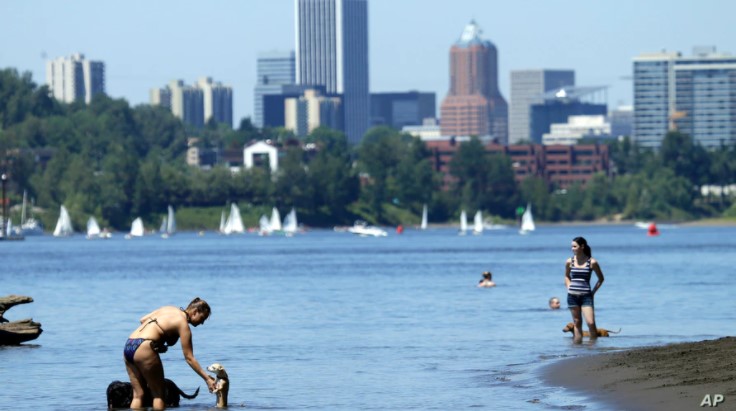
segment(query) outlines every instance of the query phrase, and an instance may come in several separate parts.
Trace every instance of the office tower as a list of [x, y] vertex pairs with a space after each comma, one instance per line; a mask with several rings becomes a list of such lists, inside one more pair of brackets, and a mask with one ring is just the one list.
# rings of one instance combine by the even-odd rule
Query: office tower
[[344, 129], [350, 144], [358, 144], [369, 126], [370, 107], [368, 51], [368, 17], [366, 0], [295, 0], [296, 19], [296, 51], [297, 83], [301, 85], [324, 86], [327, 94], [343, 94]]
[[530, 105], [542, 102], [541, 98], [544, 93], [566, 86], [575, 86], [575, 75], [574, 70], [561, 70], [539, 69], [537, 70], [515, 70], [511, 72], [510, 106], [509, 123], [509, 144], [516, 144], [530, 141]]
[[219, 82], [213, 82], [212, 78], [208, 77], [202, 77], [197, 84], [198, 88], [202, 90], [203, 98], [203, 116], [205, 125], [211, 119], [220, 124], [225, 124], [229, 127], [232, 127], [233, 108], [232, 99], [232, 88]]
[[168, 86], [163, 88], [159, 88], [151, 89], [149, 94], [150, 100], [150, 104], [156, 106], [160, 106], [171, 110], [171, 91]]
[[68, 103], [76, 101], [83, 101], [89, 105], [94, 95], [105, 92], [105, 67], [103, 62], [87, 60], [81, 52], [67, 57], [61, 57], [46, 62], [46, 82], [52, 94], [57, 100]]
[[299, 137], [304, 137], [320, 126], [338, 129], [342, 128], [342, 103], [340, 97], [332, 97], [322, 96], [318, 90], [314, 89], [306, 89], [301, 97], [293, 98], [286, 98], [284, 108], [285, 114], [284, 118], [285, 128], [293, 131]]
[[631, 138], [633, 130], [633, 121], [634, 115], [633, 110], [633, 106], [619, 106], [619, 107], [609, 112], [609, 120], [611, 127], [611, 135], [614, 137], [623, 137], [627, 136]]
[[269, 52], [259, 53], [257, 61], [257, 81], [254, 91], [254, 112], [252, 124], [260, 128], [264, 127], [264, 101], [263, 96], [268, 95], [281, 94], [284, 90], [284, 86], [292, 85], [296, 83], [296, 72], [295, 53], [292, 51], [288, 52]]
[[536, 144], [541, 144], [543, 135], [550, 132], [552, 124], [564, 124], [568, 122], [570, 116], [591, 115], [607, 115], [607, 98], [606, 87], [576, 87], [568, 86], [548, 92], [542, 96], [542, 103], [531, 104], [531, 110], [530, 142]]
[[481, 38], [481, 31], [476, 22], [472, 21], [465, 28], [459, 40], [450, 49], [450, 89], [441, 106], [441, 130], [443, 136], [461, 136], [466, 135], [491, 136], [501, 144], [507, 144], [507, 119], [508, 111], [507, 104], [498, 88], [497, 49], [491, 42]]
[[435, 93], [424, 93], [416, 91], [408, 92], [370, 93], [371, 113], [371, 126], [386, 125], [394, 128], [400, 130], [405, 126], [413, 126], [422, 125], [426, 118], [434, 119], [436, 115]]
[[736, 144], [736, 57], [726, 54], [716, 52], [715, 47], [695, 47], [692, 56], [684, 57], [679, 53], [664, 53], [642, 54], [634, 59], [634, 140], [643, 146], [658, 148], [664, 136], [669, 130], [676, 129], [693, 137], [695, 141], [706, 147], [716, 147], [722, 144], [731, 145]]

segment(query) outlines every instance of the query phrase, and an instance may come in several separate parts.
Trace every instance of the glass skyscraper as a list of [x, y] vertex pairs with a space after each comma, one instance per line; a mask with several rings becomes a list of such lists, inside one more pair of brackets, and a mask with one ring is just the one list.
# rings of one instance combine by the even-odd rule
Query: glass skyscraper
[[299, 85], [324, 86], [327, 94], [339, 94], [343, 96], [344, 126], [348, 141], [353, 144], [359, 143], [369, 126], [370, 110], [368, 51], [368, 17], [366, 0], [295, 0], [296, 19], [296, 80]]
[[564, 87], [564, 86], [575, 86], [575, 74], [573, 70], [530, 69], [532, 70], [515, 70], [511, 72], [510, 112], [509, 117], [509, 144], [514, 144], [531, 141], [530, 133], [531, 119], [531, 105], [543, 102], [543, 93]]
[[265, 125], [264, 118], [264, 96], [269, 95], [280, 94], [284, 91], [284, 86], [289, 86], [296, 83], [295, 53], [292, 51], [287, 52], [267, 52], [259, 53], [257, 63], [257, 82], [254, 91], [254, 114], [252, 122], [255, 126], [260, 128]]
[[706, 147], [714, 147], [723, 144], [731, 145], [736, 143], [736, 57], [730, 55], [717, 53], [713, 47], [695, 48], [693, 56], [682, 57], [680, 53], [666, 53], [644, 54], [634, 59], [634, 139], [643, 146], [658, 148], [664, 136], [669, 130], [676, 129], [693, 137], [695, 141]]

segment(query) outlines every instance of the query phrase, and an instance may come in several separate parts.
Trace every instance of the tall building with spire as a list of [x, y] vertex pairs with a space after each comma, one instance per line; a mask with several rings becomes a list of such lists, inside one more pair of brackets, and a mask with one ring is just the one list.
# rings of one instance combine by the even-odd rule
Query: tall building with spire
[[343, 96], [344, 130], [350, 143], [355, 144], [359, 143], [370, 124], [370, 105], [368, 51], [368, 23], [367, 0], [295, 0], [296, 19], [296, 79], [298, 84], [309, 86], [324, 86], [327, 94], [339, 94]]
[[471, 21], [465, 28], [459, 40], [450, 49], [450, 89], [441, 106], [441, 135], [446, 136], [490, 136], [502, 144], [506, 144], [508, 139], [508, 106], [498, 87], [498, 60], [496, 47], [489, 41], [481, 38], [481, 31], [475, 21]]

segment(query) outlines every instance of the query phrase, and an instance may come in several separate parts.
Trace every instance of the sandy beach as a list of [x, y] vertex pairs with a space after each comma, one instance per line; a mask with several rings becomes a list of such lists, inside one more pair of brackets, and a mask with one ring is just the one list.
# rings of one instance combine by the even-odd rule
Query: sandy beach
[[716, 394], [721, 395], [723, 399], [715, 409], [736, 411], [736, 337], [724, 337], [719, 339], [669, 345], [658, 347], [634, 349], [621, 352], [580, 357], [561, 361], [546, 368], [543, 372], [543, 378], [552, 385], [580, 391], [594, 400], [609, 404], [611, 409], [632, 411], [673, 410], [698, 410], [712, 408], [700, 405], [708, 394], [712, 404]]

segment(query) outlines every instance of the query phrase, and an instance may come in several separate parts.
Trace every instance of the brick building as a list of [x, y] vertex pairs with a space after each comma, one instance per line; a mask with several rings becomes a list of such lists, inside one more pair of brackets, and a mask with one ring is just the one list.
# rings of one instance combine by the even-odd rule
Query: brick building
[[[543, 178], [548, 184], [561, 188], [566, 188], [578, 182], [584, 184], [588, 182], [596, 173], [602, 172], [609, 176], [611, 172], [608, 145], [595, 144], [567, 146], [563, 145], [545, 146], [540, 144], [512, 145], [507, 146], [489, 143], [484, 146], [488, 153], [500, 153], [510, 157], [517, 182], [522, 182], [526, 177], [535, 176]], [[462, 143], [452, 139], [444, 139], [424, 142], [432, 153], [433, 167], [444, 174], [445, 188], [452, 180], [449, 171], [449, 165], [454, 154]]]

